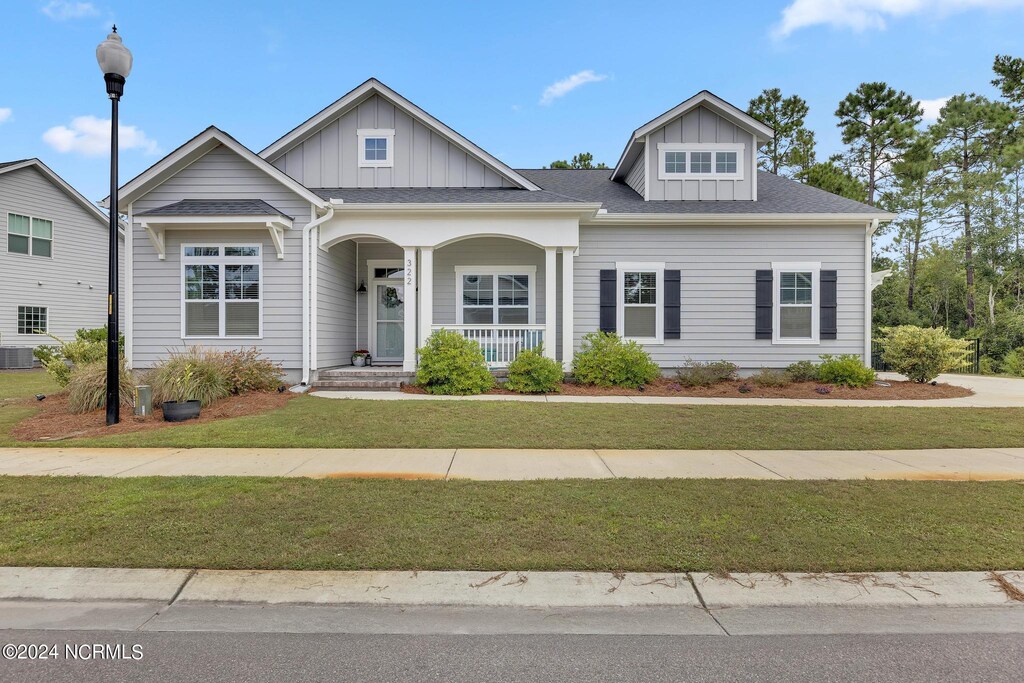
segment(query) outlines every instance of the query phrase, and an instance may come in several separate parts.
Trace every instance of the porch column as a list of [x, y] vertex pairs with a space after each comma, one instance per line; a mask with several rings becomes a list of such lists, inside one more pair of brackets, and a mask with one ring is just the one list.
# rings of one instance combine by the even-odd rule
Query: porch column
[[562, 350], [563, 367], [567, 371], [571, 370], [574, 351], [573, 332], [574, 310], [573, 280], [574, 276], [573, 269], [574, 248], [564, 247], [562, 251]]
[[419, 337], [419, 346], [423, 347], [431, 333], [433, 315], [432, 311], [433, 297], [432, 289], [433, 283], [433, 247], [420, 247], [420, 254], [419, 321], [420, 328]]
[[557, 247], [546, 247], [545, 253], [545, 327], [543, 340], [544, 356], [555, 360], [557, 352], [557, 272], [556, 268], [557, 260]]
[[404, 349], [403, 370], [410, 372], [416, 370], [417, 308], [417, 290], [416, 247], [405, 247], [403, 267], [405, 271], [404, 284]]

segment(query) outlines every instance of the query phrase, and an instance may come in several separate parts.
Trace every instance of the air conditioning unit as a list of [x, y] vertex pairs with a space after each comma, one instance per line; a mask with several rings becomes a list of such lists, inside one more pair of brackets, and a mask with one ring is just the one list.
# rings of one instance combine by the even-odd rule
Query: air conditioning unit
[[24, 347], [0, 346], [0, 369], [32, 369], [34, 360], [32, 347]]

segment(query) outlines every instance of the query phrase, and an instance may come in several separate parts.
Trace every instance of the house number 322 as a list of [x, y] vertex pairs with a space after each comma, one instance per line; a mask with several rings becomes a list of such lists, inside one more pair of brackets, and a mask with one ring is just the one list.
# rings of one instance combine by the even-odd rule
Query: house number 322
[[413, 263], [412, 259], [407, 259], [406, 276], [406, 285], [410, 286], [413, 285]]

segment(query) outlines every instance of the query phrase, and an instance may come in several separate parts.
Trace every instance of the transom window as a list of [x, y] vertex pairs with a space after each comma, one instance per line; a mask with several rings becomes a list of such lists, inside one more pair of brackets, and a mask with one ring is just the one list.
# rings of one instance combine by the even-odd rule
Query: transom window
[[743, 179], [743, 147], [730, 143], [659, 143], [659, 179], [664, 180], [694, 178], [732, 179], [736, 180]]
[[774, 321], [775, 337], [776, 342], [807, 343], [816, 343], [818, 339], [818, 298], [817, 293], [820, 268], [819, 264], [773, 264], [774, 275], [775, 301]]
[[393, 167], [393, 152], [395, 131], [391, 129], [357, 129], [359, 167]]
[[535, 320], [533, 301], [533, 284], [536, 267], [528, 267], [505, 270], [485, 270], [457, 267], [458, 296], [457, 324], [533, 324]]
[[52, 221], [44, 219], [11, 213], [9, 213], [7, 222], [8, 252], [48, 258], [52, 257], [53, 226]]
[[48, 310], [46, 307], [28, 306], [18, 306], [18, 312], [17, 329], [19, 335], [40, 334], [45, 334], [48, 330]]
[[661, 298], [661, 291], [664, 285], [664, 264], [659, 263], [645, 264], [621, 264], [617, 265], [618, 299], [618, 332], [623, 338], [651, 343], [660, 343], [663, 339], [663, 310]]
[[182, 337], [262, 337], [261, 247], [257, 245], [185, 245], [182, 250], [183, 294]]

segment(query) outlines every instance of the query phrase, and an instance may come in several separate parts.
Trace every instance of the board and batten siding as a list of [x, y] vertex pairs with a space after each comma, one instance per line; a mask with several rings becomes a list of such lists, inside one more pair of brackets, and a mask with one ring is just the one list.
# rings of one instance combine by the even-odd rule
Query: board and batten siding
[[[181, 326], [182, 287], [181, 244], [245, 243], [262, 245], [263, 339], [214, 339], [188, 340], [190, 345], [197, 344], [216, 349], [256, 348], [287, 370], [296, 370], [302, 367], [302, 228], [310, 221], [311, 207], [309, 203], [227, 148], [220, 145], [134, 202], [133, 263], [134, 282], [133, 367], [150, 367], [167, 355], [168, 351], [185, 347]], [[185, 199], [262, 199], [293, 219], [293, 229], [285, 231], [285, 252], [283, 260], [279, 260], [267, 230], [218, 230], [197, 225], [195, 230], [167, 230], [166, 235], [166, 260], [161, 261], [138, 219], [139, 212], [170, 204]]]
[[[18, 306], [38, 306], [48, 308], [48, 332], [64, 339], [72, 338], [77, 329], [101, 327], [107, 323], [108, 229], [96, 217], [32, 166], [0, 174], [0, 271], [3, 275], [3, 295], [0, 299], [0, 336], [4, 345], [33, 347], [57, 342], [44, 335], [18, 335]], [[8, 213], [32, 216], [53, 222], [52, 258], [8, 253]], [[119, 268], [120, 320], [124, 320], [124, 253], [122, 248], [119, 252]]]
[[[722, 201], [755, 199], [752, 179], [756, 169], [756, 148], [753, 135], [743, 130], [705, 107], [701, 106], [688, 112], [649, 134], [645, 143], [649, 146], [647, 183], [650, 200], [715, 200]], [[685, 179], [659, 180], [659, 143], [733, 143], [742, 144], [744, 149], [744, 174], [742, 180]]]
[[[307, 187], [344, 188], [454, 187], [484, 188], [515, 187], [508, 180], [440, 134], [433, 131], [384, 98], [374, 95], [325, 125], [302, 142], [283, 153], [269, 159], [271, 163]], [[394, 131], [393, 167], [359, 167], [358, 129], [390, 129]]]
[[[574, 327], [575, 347], [578, 351], [582, 335], [599, 329], [599, 271], [615, 268], [616, 262], [665, 262], [665, 268], [681, 270], [681, 339], [644, 347], [662, 368], [677, 368], [690, 358], [696, 361], [728, 360], [741, 368], [784, 367], [799, 359], [817, 361], [820, 354], [864, 354], [864, 226], [766, 227], [728, 226], [687, 227], [585, 226], [580, 227], [580, 246], [574, 269]], [[755, 270], [771, 268], [772, 262], [820, 262], [822, 269], [837, 269], [838, 329], [837, 340], [825, 340], [813, 345], [779, 344], [755, 339]]]

